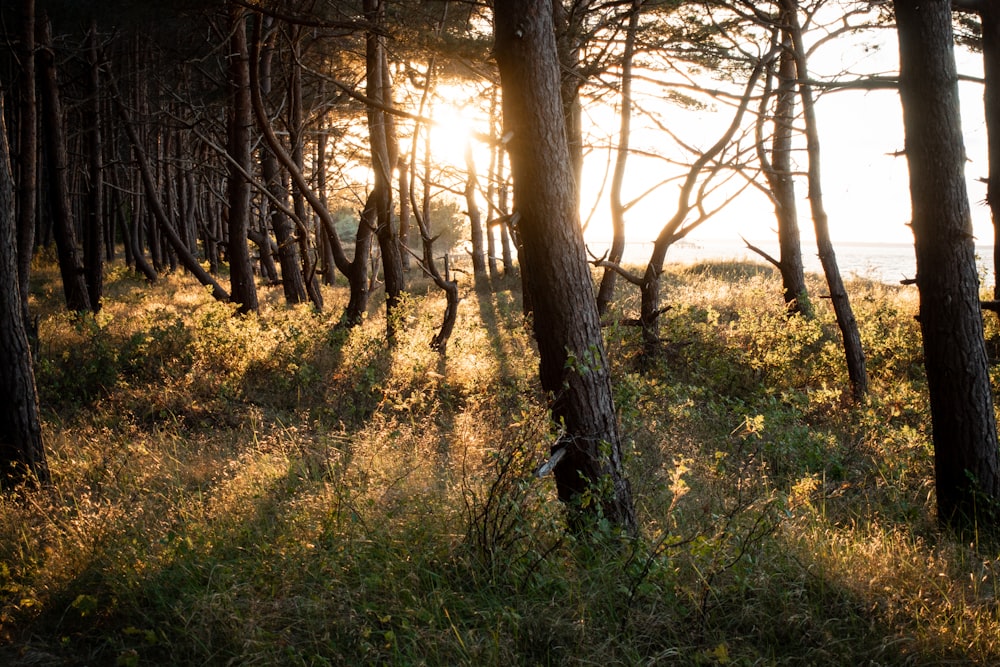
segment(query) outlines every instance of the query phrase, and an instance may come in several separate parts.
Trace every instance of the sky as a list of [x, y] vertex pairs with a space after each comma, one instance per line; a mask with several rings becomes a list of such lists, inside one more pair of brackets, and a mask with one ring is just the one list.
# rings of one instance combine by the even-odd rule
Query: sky
[[[825, 205], [834, 242], [912, 244], [912, 234], [907, 226], [910, 214], [907, 168], [903, 150], [902, 114], [897, 91], [845, 91], [822, 94], [817, 102], [817, 118], [821, 139], [821, 164]], [[981, 84], [962, 82], [960, 93], [968, 162], [966, 168], [977, 245], [992, 245], [993, 232], [985, 200], [985, 185], [977, 180], [987, 175], [986, 143]], [[715, 217], [691, 233], [689, 239], [739, 240], [740, 234], [752, 241], [776, 240], [773, 206], [761, 193], [750, 189]], [[849, 49], [840, 40], [817, 52], [809, 67], [819, 75], [846, 70], [861, 73], [885, 73], [897, 71], [898, 53], [893, 30], [884, 30]], [[629, 212], [627, 234], [629, 242], [650, 241], [676, 208], [677, 185], [668, 186]], [[672, 128], [688, 141], [704, 148], [712, 144], [729, 122], [731, 111], [725, 107], [696, 112], [677, 109], [666, 114]], [[640, 192], [664, 175], [664, 165], [632, 157], [629, 181], [631, 192]], [[601, 203], [588, 230], [588, 240], [597, 241], [611, 237], [605, 202]], [[807, 243], [813, 236], [804, 179], [798, 182], [800, 228]], [[982, 77], [981, 55], [961, 50], [956, 52], [960, 73]], [[584, 193], [598, 191], [604, 170], [599, 160], [593, 160], [590, 172], [584, 176]], [[634, 133], [634, 145], [662, 142], [662, 135], [647, 134], [640, 129]], [[598, 126], [614, 133], [617, 123], [612, 116], [594, 119]], [[805, 154], [798, 155], [798, 168], [806, 170]]]

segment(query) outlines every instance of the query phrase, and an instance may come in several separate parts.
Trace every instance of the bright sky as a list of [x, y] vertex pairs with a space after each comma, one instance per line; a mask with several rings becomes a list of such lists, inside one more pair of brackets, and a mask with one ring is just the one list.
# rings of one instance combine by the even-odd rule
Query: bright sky
[[[906, 157], [893, 155], [904, 149], [901, 110], [897, 91], [846, 91], [823, 94], [816, 105], [821, 141], [823, 193], [834, 242], [912, 243], [912, 234], [907, 226], [910, 213]], [[981, 84], [961, 83], [963, 124], [969, 161], [966, 169], [977, 244], [992, 245], [993, 233], [988, 210], [985, 205], [985, 184], [978, 181], [987, 174], [986, 143]], [[723, 211], [694, 231], [688, 238], [738, 240], [740, 234], [751, 240], [775, 240], [773, 206], [760, 192], [750, 189]], [[841, 43], [833, 44], [814, 58], [810, 67], [819, 74], [847, 69], [859, 73], [884, 73], [896, 70], [898, 54], [893, 30], [882, 30], [879, 50], [846, 51]], [[650, 241], [676, 208], [677, 185], [664, 187], [661, 194], [635, 207], [628, 215], [628, 241]], [[686, 140], [703, 148], [712, 144], [730, 121], [731, 109], [726, 107], [702, 112], [673, 111], [666, 117], [677, 121], [670, 126]], [[636, 169], [630, 169], [632, 190], [639, 191], [662, 176], [663, 165], [634, 158]], [[813, 238], [812, 226], [804, 179], [798, 182], [800, 227], [805, 241]], [[956, 53], [961, 73], [982, 77], [981, 55], [961, 50]], [[610, 225], [600, 210], [608, 207], [603, 203], [587, 234], [591, 240], [610, 238]], [[596, 160], [585, 178], [584, 192], [597, 192], [605, 168]], [[599, 123], [608, 132], [616, 132], [616, 120]], [[638, 148], [648, 139], [639, 131], [632, 142]], [[799, 170], [806, 170], [805, 152], [797, 156]]]
[[[821, 142], [823, 190], [833, 242], [912, 243], [912, 234], [907, 226], [910, 212], [906, 158], [896, 154], [903, 150], [902, 116], [896, 90], [854, 91], [824, 93], [818, 98], [817, 111]], [[977, 245], [992, 245], [993, 233], [985, 198], [985, 185], [978, 180], [987, 174], [986, 143], [981, 84], [962, 82], [961, 100], [968, 161], [966, 170]], [[887, 74], [896, 71], [898, 55], [894, 30], [884, 29], [847, 49], [844, 40], [833, 41], [815, 54], [809, 65], [817, 77], [838, 72]], [[464, 170], [463, 150], [471, 128], [486, 133], [485, 119], [467, 90], [441, 88], [434, 114], [440, 122], [432, 131], [435, 159]], [[738, 241], [741, 234], [751, 241], [776, 242], [773, 205], [758, 191], [751, 187], [724, 210], [693, 232], [688, 240], [715, 239]], [[617, 141], [618, 111], [606, 106], [587, 110], [593, 140], [606, 146], [594, 150], [587, 159], [583, 181], [582, 215], [586, 219], [599, 193], [611, 183], [607, 144]], [[701, 112], [672, 107], [661, 113], [671, 130], [688, 143], [705, 149], [717, 140], [731, 120], [731, 107], [717, 104]], [[629, 243], [651, 241], [676, 208], [678, 185], [671, 182], [628, 211], [626, 234]], [[626, 201], [679, 171], [658, 160], [634, 156], [630, 158], [624, 197]], [[632, 149], [669, 152], [669, 141], [660, 130], [644, 129], [638, 116], [633, 124]], [[587, 230], [588, 242], [611, 240], [606, 192], [596, 208]], [[798, 183], [800, 228], [805, 243], [811, 242], [813, 233], [804, 177]], [[982, 55], [959, 49], [956, 53], [961, 74], [982, 77]], [[475, 153], [481, 177], [488, 171], [488, 150], [480, 144]], [[797, 153], [797, 169], [806, 171], [805, 151]], [[673, 156], [690, 160], [690, 156], [678, 150]]]

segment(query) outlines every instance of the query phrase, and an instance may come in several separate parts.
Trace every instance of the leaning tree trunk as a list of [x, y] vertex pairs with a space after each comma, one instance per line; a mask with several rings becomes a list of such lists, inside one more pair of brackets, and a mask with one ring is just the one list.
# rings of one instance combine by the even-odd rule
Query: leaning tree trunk
[[260, 310], [247, 239], [250, 213], [251, 186], [245, 175], [251, 173], [252, 163], [250, 130], [253, 121], [251, 116], [249, 59], [246, 35], [246, 23], [245, 10], [235, 3], [230, 3], [231, 28], [229, 68], [231, 103], [228, 122], [228, 151], [231, 158], [228, 178], [229, 236], [228, 253], [231, 283], [231, 300], [238, 305], [238, 313], [256, 312]]
[[43, 445], [31, 353], [22, 312], [18, 282], [17, 253], [16, 249], [14, 184], [3, 112], [3, 95], [0, 89], [0, 370], [0, 439], [0, 490], [8, 490], [23, 482], [48, 483], [49, 475]]
[[964, 177], [965, 152], [959, 112], [959, 100], [949, 0], [895, 0], [900, 57], [900, 88], [909, 174], [920, 305], [919, 313], [932, 418], [938, 519], [944, 524], [959, 529], [973, 529], [977, 526], [995, 526], [996, 503], [1000, 498], [1000, 457], [981, 313], [970, 208]]
[[[612, 394], [610, 377], [576, 203], [576, 190], [561, 108], [559, 63], [550, 11], [543, 10], [536, 0], [495, 0], [495, 51], [502, 84], [505, 133], [512, 136], [509, 146], [515, 190], [515, 213], [521, 245], [522, 264], [534, 309], [533, 327], [539, 351], [541, 385], [552, 397], [552, 418], [564, 429], [553, 455], [561, 457], [554, 469], [559, 498], [571, 509], [571, 527], [582, 528], [585, 517], [603, 516], [629, 533], [637, 530], [631, 491], [622, 469], [622, 446]], [[597, 494], [598, 503], [581, 503], [587, 492]]]
[[48, 172], [50, 206], [52, 214], [53, 227], [66, 303], [69, 310], [79, 312], [91, 310], [92, 305], [89, 298], [74, 224], [68, 180], [68, 161], [65, 134], [63, 128], [62, 109], [58, 83], [50, 20], [45, 16], [39, 26], [40, 33], [39, 40], [41, 48], [38, 52], [40, 66], [45, 144]]
[[853, 396], [856, 401], [862, 400], [868, 389], [866, 363], [859, 331], [839, 269], [829, 231], [828, 220], [823, 201], [820, 170], [820, 145], [811, 84], [807, 83], [809, 79], [806, 55], [797, 13], [798, 0], [782, 0], [783, 13], [787, 18], [790, 29], [805, 123], [808, 160], [808, 196], [813, 218], [818, 252], [830, 292], [830, 296], [842, 337], [848, 374]]

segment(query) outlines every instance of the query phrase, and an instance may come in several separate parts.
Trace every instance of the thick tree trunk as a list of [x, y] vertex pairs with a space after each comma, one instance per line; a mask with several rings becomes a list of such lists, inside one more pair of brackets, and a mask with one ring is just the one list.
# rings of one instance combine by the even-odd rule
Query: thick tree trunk
[[23, 482], [45, 484], [50, 480], [43, 446], [31, 352], [25, 326], [18, 282], [14, 181], [10, 163], [10, 155], [3, 112], [3, 95], [0, 89], [0, 490], [8, 490]]
[[931, 408], [938, 516], [941, 523], [962, 530], [995, 525], [996, 504], [1000, 497], [1000, 461], [988, 363], [985, 348], [969, 202], [964, 177], [965, 153], [959, 113], [959, 100], [949, 0], [895, 0], [900, 56], [900, 87], [910, 185], [920, 307], [920, 319]]
[[249, 60], [246, 36], [246, 10], [234, 3], [230, 3], [231, 34], [229, 60], [229, 72], [231, 100], [228, 124], [228, 151], [231, 158], [228, 179], [229, 233], [228, 256], [230, 267], [231, 289], [231, 300], [238, 305], [238, 313], [258, 312], [259, 304], [247, 239], [250, 211], [251, 186], [245, 175], [251, 173], [252, 163], [250, 130], [252, 123], [249, 84]]
[[[495, 0], [495, 51], [501, 77], [505, 129], [512, 137], [509, 146], [514, 184], [517, 227], [522, 246], [522, 268], [534, 307], [533, 331], [539, 348], [541, 385], [552, 397], [552, 419], [565, 430], [556, 447], [564, 452], [554, 469], [558, 494], [571, 510], [571, 526], [582, 527], [584, 517], [602, 515], [626, 531], [634, 534], [636, 523], [630, 488], [622, 470], [622, 450], [607, 363], [579, 219], [574, 178], [561, 107], [559, 64], [550, 8], [533, 0]], [[597, 494], [598, 503], [580, 503], [589, 491]]]
[[782, 6], [790, 28], [805, 122], [808, 160], [808, 194], [814, 225], [819, 256], [830, 291], [830, 297], [841, 333], [849, 379], [854, 399], [859, 402], [869, 390], [866, 363], [859, 331], [839, 269], [829, 231], [828, 218], [824, 207], [820, 166], [820, 144], [811, 85], [807, 83], [809, 79], [805, 50], [798, 18], [798, 0], [782, 0]]
[[43, 106], [43, 121], [49, 185], [48, 189], [54, 233], [67, 308], [72, 311], [89, 311], [92, 305], [89, 298], [73, 218], [68, 179], [68, 163], [66, 141], [63, 125], [62, 111], [53, 46], [50, 20], [45, 15], [39, 26], [39, 57]]

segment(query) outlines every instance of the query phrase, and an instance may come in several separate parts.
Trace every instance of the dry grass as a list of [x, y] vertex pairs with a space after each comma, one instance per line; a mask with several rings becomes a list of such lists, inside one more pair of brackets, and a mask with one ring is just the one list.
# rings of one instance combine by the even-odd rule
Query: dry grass
[[826, 302], [818, 300], [815, 321], [787, 321], [772, 272], [743, 264], [711, 264], [666, 275], [670, 347], [659, 366], [643, 375], [635, 364], [636, 333], [618, 328], [607, 331], [630, 474], [642, 521], [642, 540], [624, 544], [599, 527], [587, 540], [565, 535], [551, 482], [531, 476], [551, 437], [535, 382], [536, 362], [514, 290], [466, 295], [446, 359], [427, 348], [444, 306], [437, 294], [418, 286], [403, 308], [403, 333], [395, 348], [385, 346], [378, 312], [350, 333], [334, 329], [341, 288], [328, 290], [328, 312], [283, 307], [278, 290], [265, 291], [261, 316], [238, 318], [181, 275], [149, 288], [115, 268], [101, 316], [77, 320], [60, 312], [55, 271], [40, 266], [33, 307], [42, 315], [39, 378], [53, 487], [0, 499], [0, 662], [7, 664], [927, 664], [1000, 661], [996, 584], [999, 568], [996, 542], [960, 543], [935, 528], [927, 415], [912, 292], [862, 281], [849, 285], [869, 355], [873, 395], [863, 407], [848, 402], [835, 324]]

